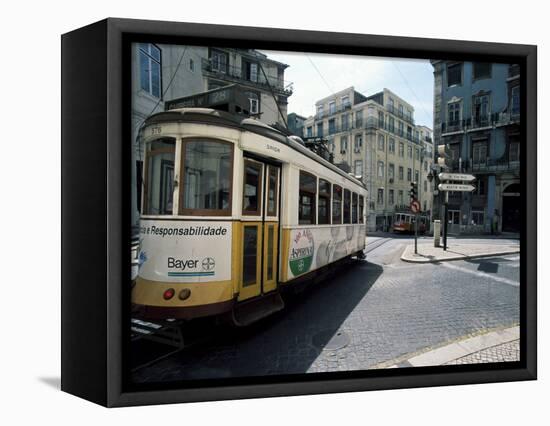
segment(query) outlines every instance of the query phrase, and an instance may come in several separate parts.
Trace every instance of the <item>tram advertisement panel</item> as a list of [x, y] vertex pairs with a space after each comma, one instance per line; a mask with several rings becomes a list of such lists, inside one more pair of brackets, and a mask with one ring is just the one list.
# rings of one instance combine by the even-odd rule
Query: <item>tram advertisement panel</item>
[[365, 244], [365, 225], [343, 225], [339, 226], [315, 228], [310, 227], [306, 228], [299, 228], [290, 230], [290, 240], [288, 257], [289, 269], [288, 278], [291, 279], [324, 266], [332, 262], [354, 253], [364, 248]]
[[169, 282], [205, 282], [231, 280], [231, 222], [191, 222], [152, 220], [142, 220], [140, 227], [141, 250], [139, 258], [140, 267], [139, 276], [147, 280]]

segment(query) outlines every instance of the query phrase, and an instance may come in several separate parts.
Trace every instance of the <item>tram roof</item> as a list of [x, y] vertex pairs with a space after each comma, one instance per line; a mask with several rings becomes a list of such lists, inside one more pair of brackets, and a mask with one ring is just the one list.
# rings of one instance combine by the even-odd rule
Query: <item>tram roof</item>
[[326, 160], [307, 148], [303, 145], [270, 126], [257, 120], [222, 111], [206, 108], [183, 108], [165, 111], [155, 114], [147, 118], [144, 123], [144, 126], [176, 121], [179, 122], [190, 122], [217, 125], [241, 129], [252, 132], [287, 145], [292, 148], [353, 182], [365, 188], [364, 184], [353, 176], [351, 176], [335, 165]]

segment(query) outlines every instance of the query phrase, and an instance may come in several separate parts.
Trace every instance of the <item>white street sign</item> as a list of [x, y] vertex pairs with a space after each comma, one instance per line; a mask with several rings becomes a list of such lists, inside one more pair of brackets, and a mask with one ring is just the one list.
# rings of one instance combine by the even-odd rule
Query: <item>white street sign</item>
[[445, 172], [439, 174], [439, 178], [440, 180], [444, 180], [461, 181], [470, 182], [476, 179], [475, 176], [467, 174], [453, 173], [445, 173]]
[[465, 184], [439, 184], [438, 186], [439, 190], [444, 191], [453, 191], [466, 192], [470, 192], [476, 189], [473, 185]]

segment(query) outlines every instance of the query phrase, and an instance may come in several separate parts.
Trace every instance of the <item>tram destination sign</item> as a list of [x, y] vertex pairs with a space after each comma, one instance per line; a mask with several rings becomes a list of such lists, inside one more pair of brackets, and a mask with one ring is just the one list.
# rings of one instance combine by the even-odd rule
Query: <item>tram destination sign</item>
[[449, 173], [443, 172], [438, 175], [439, 179], [443, 181], [456, 181], [471, 182], [475, 180], [475, 176], [469, 174], [453, 173]]
[[475, 186], [468, 184], [450, 184], [446, 183], [448, 184], [440, 184], [438, 185], [438, 189], [442, 191], [449, 191], [466, 192], [470, 192], [476, 189]]

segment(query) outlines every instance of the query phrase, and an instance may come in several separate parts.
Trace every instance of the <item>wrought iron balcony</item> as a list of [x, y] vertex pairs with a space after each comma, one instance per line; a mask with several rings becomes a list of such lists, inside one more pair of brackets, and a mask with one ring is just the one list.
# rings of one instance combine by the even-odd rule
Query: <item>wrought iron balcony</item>
[[247, 74], [242, 68], [212, 60], [203, 58], [202, 61], [202, 71], [217, 78], [233, 82], [250, 84], [261, 87], [265, 90], [271, 89], [281, 94], [289, 96], [293, 93], [293, 83], [274, 77], [269, 76], [265, 77], [260, 69], [255, 73]]
[[476, 162], [472, 159], [463, 160], [460, 165], [459, 159], [451, 162], [447, 162], [452, 172], [456, 172], [461, 171], [461, 172], [478, 173], [513, 172], [519, 172], [520, 164], [520, 160], [511, 160], [506, 157], [496, 159], [488, 157], [484, 159], [476, 159]]

